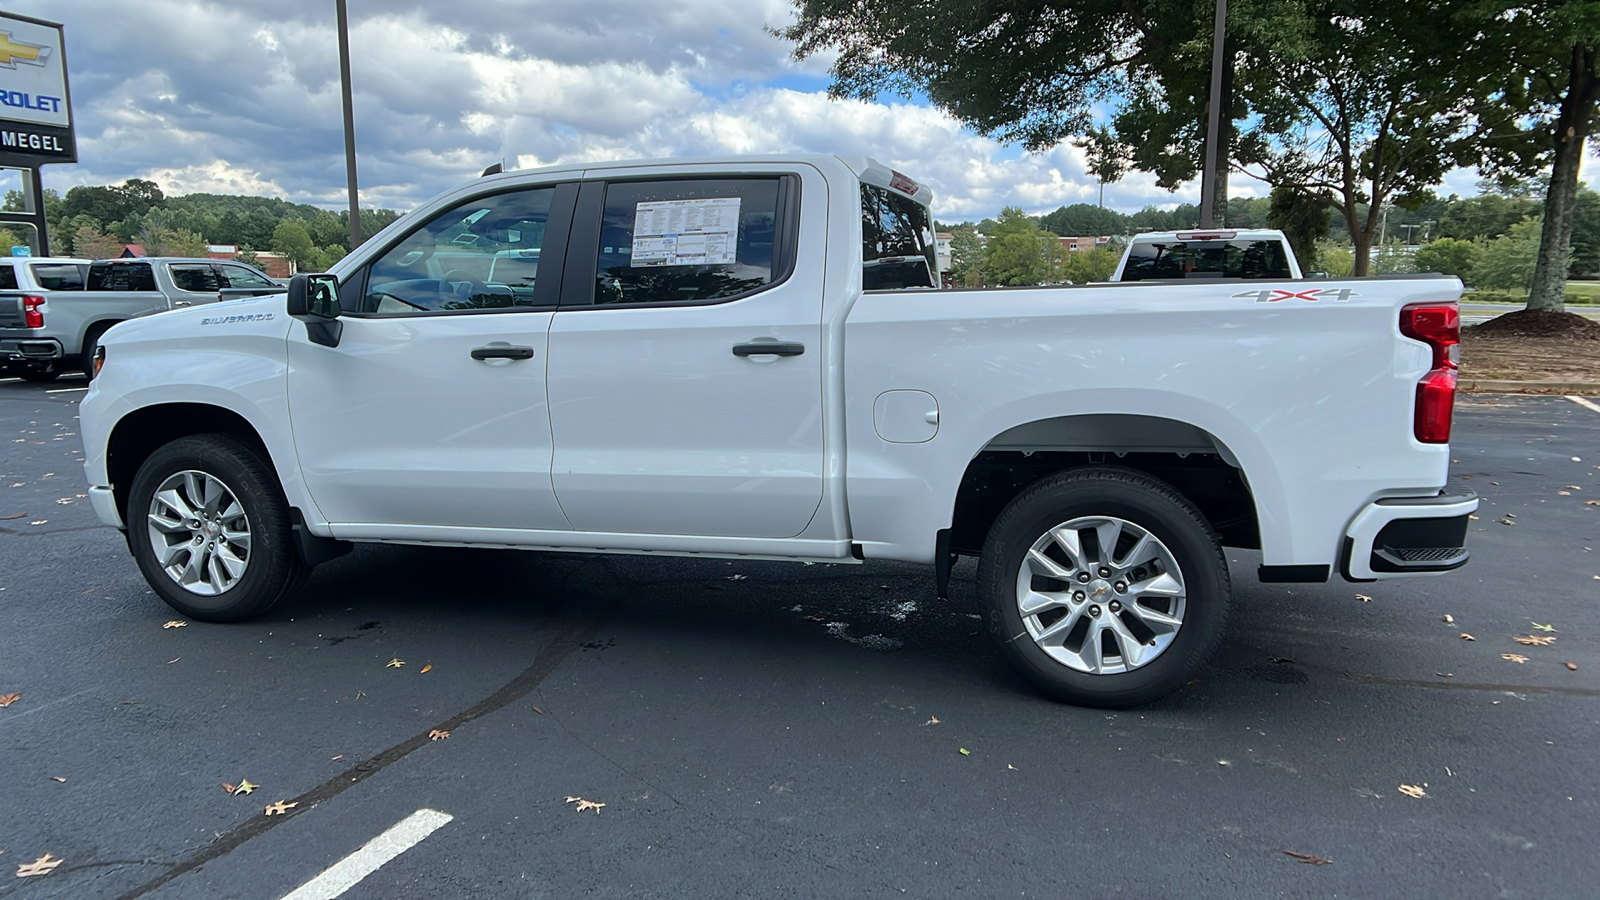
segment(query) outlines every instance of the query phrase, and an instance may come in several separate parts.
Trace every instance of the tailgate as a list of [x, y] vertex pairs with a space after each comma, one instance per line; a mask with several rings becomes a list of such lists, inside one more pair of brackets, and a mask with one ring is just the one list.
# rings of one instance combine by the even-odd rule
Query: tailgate
[[0, 295], [0, 328], [21, 328], [26, 327], [22, 301], [23, 293], [5, 293]]

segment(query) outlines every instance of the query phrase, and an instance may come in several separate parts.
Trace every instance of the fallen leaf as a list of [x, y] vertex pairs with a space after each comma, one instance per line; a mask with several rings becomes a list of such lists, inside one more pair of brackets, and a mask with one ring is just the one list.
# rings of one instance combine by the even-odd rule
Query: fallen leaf
[[569, 796], [565, 798], [565, 803], [576, 803], [575, 811], [580, 812], [592, 809], [598, 814], [600, 809], [607, 805], [605, 803], [588, 800], [577, 796]]
[[344, 754], [339, 754], [331, 757], [331, 761], [336, 761], [342, 759], [344, 756]]
[[29, 522], [31, 526], [37, 526], [47, 524], [49, 520], [43, 519]]
[[16, 873], [18, 878], [47, 874], [64, 861], [59, 858], [53, 858], [49, 852], [34, 862], [20, 865]]
[[393, 658], [384, 666], [391, 668], [399, 668], [404, 665], [404, 661], [398, 658]]
[[246, 780], [242, 780], [236, 787], [230, 790], [231, 794], [241, 795], [251, 793], [259, 786]]
[[1578, 667], [1575, 663], [1567, 662], [1564, 666], [1570, 671], [1577, 671]]
[[188, 623], [183, 620], [172, 620], [163, 624], [163, 629], [172, 629], [186, 627]]
[[426, 673], [433, 668], [431, 664], [426, 664], [419, 670], [419, 674]]
[[544, 711], [540, 707], [534, 706], [532, 708], [537, 714], [544, 715]]
[[1016, 767], [1013, 765], [1008, 763], [1007, 768], [1008, 770], [1017, 771]]
[[1303, 863], [1315, 865], [1328, 865], [1332, 861], [1314, 855], [1301, 853], [1291, 850], [1285, 849], [1283, 853], [1292, 857]]
[[1435, 672], [1436, 676], [1445, 678], [1454, 677], [1454, 673], [1440, 672]]
[[22, 512], [16, 514], [0, 517], [0, 520], [11, 520], [20, 519], [25, 517], [29, 514], [26, 512]]
[[1356, 594], [1354, 598], [1361, 602], [1369, 602], [1373, 599], [1371, 596], [1362, 594]]
[[1444, 614], [1441, 620], [1446, 623], [1453, 623], [1454, 621], [1453, 616], [1449, 614]]
[[961, 755], [966, 756], [970, 756], [971, 754], [969, 750], [965, 748], [958, 748]]
[[1398, 788], [1399, 792], [1413, 798], [1422, 798], [1426, 796], [1424, 788], [1420, 786], [1407, 784], [1401, 784]]
[[1600, 500], [1586, 500], [1584, 505], [1600, 506]]
[[1499, 524], [1510, 526], [1515, 525], [1515, 522], [1509, 518], [1503, 518], [1498, 520]]
[[1564, 490], [1556, 492], [1560, 496], [1570, 496], [1572, 492]]
[[1464, 632], [1458, 634], [1460, 638], [1467, 641], [1476, 641], [1476, 638], [1468, 633]]
[[1566, 487], [1570, 490], [1582, 490], [1581, 486], [1577, 485], [1567, 485]]
[[298, 802], [286, 802], [281, 800], [266, 807], [263, 813], [267, 816], [286, 814], [288, 810], [297, 806]]
[[1553, 625], [1542, 624], [1534, 622], [1530, 622], [1531, 627], [1535, 629], [1547, 632], [1554, 632], [1557, 630]]
[[923, 723], [926, 726], [939, 724], [941, 720], [940, 720], [935, 716], [930, 716], [930, 718], [927, 722]]
[[727, 580], [734, 581], [738, 581], [747, 580], [747, 576], [740, 574], [735, 574], [727, 577]]
[[168, 665], [175, 663], [181, 659], [181, 657], [177, 657], [172, 659], [167, 662]]
[[0, 694], [0, 708], [7, 707], [11, 705], [15, 702], [21, 699], [20, 693], [10, 693], [6, 694]]
[[50, 779], [59, 783], [64, 783], [68, 780], [64, 777], [56, 776], [52, 776]]
[[1500, 655], [1502, 659], [1514, 662], [1522, 665], [1528, 661], [1528, 657], [1517, 654], [1511, 654], [1509, 653]]
[[1477, 515], [1469, 514], [1469, 520], [1479, 520], [1479, 517]]
[[1554, 636], [1537, 636], [1527, 635], [1525, 636], [1513, 636], [1512, 640], [1522, 645], [1537, 646], [1547, 646], [1557, 640]]
[[428, 735], [430, 741], [436, 741], [449, 738], [451, 735], [450, 731], [439, 729], [432, 729]]

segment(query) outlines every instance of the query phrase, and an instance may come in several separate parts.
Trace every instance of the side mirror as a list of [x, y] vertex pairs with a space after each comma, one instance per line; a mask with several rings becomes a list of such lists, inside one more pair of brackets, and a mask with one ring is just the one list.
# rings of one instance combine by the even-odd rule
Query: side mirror
[[296, 274], [290, 279], [287, 290], [287, 313], [294, 317], [309, 316], [325, 319], [334, 319], [340, 315], [339, 286], [336, 276], [328, 274]]
[[308, 338], [311, 342], [328, 347], [337, 347], [342, 335], [342, 324], [338, 318], [341, 313], [338, 278], [329, 274], [296, 274], [289, 281], [286, 303], [288, 314], [305, 322]]

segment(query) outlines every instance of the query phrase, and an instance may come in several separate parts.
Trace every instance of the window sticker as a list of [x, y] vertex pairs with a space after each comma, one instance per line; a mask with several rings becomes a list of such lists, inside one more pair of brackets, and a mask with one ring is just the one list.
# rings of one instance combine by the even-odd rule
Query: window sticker
[[733, 264], [737, 257], [737, 241], [741, 198], [730, 197], [637, 202], [629, 267], [644, 267]]

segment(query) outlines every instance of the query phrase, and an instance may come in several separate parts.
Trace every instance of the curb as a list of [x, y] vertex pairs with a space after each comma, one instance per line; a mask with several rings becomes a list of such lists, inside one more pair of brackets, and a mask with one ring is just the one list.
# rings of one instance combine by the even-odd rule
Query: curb
[[1459, 379], [1457, 386], [1457, 390], [1468, 393], [1522, 393], [1567, 394], [1595, 396], [1600, 395], [1600, 383], [1544, 380]]

